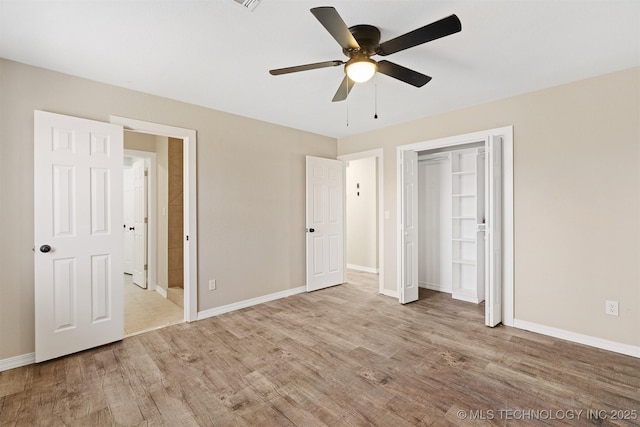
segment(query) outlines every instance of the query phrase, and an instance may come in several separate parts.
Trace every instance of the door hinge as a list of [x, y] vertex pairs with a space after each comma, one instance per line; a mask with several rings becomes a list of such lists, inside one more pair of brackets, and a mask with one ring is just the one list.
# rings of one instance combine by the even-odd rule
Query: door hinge
[[144, 176], [147, 177], [148, 176], [148, 172], [146, 169], [144, 172]]
[[148, 219], [146, 216], [144, 219], [144, 223], [147, 224], [148, 223]]
[[148, 266], [146, 263], [144, 266], [144, 271], [148, 271]]

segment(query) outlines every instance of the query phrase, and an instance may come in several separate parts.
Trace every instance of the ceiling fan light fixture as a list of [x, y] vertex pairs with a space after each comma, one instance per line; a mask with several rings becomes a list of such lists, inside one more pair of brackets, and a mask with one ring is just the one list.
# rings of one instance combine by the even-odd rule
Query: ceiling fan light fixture
[[377, 68], [375, 61], [368, 58], [353, 58], [346, 63], [345, 68], [346, 73], [351, 80], [355, 82], [360, 83], [368, 81], [375, 73]]

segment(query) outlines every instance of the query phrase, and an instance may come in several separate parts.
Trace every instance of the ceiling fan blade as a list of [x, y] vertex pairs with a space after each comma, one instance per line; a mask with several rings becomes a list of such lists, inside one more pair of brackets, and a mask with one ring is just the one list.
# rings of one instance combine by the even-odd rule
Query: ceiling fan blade
[[409, 84], [418, 87], [422, 87], [432, 79], [431, 77], [399, 65], [388, 61], [384, 60], [377, 63], [377, 71], [384, 74]]
[[456, 33], [461, 31], [461, 22], [457, 16], [454, 14], [447, 17], [395, 38], [384, 42], [378, 48], [377, 53], [382, 56], [388, 55], [440, 38]]
[[335, 8], [331, 7], [317, 7], [310, 10], [311, 12], [334, 38], [343, 49], [356, 49], [361, 48], [355, 39], [347, 26]]
[[331, 102], [337, 102], [346, 100], [348, 96], [350, 91], [355, 84], [346, 74]]
[[291, 73], [296, 72], [309, 70], [336, 66], [343, 65], [345, 62], [338, 60], [328, 61], [316, 63], [297, 66], [283, 68], [270, 70], [268, 71], [272, 75], [278, 75]]

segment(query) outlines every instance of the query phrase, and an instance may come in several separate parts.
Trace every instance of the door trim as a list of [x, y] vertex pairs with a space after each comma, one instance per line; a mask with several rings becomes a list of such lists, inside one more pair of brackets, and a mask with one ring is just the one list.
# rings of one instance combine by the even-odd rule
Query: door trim
[[[396, 147], [396, 155], [399, 160], [401, 151], [418, 151], [462, 145], [485, 140], [492, 136], [502, 136], [503, 140], [503, 225], [503, 279], [502, 286], [503, 316], [502, 323], [507, 326], [513, 326], [514, 320], [514, 203], [513, 180], [514, 176], [513, 153], [513, 126], [498, 128], [420, 142]], [[398, 212], [397, 219], [398, 223], [396, 229], [400, 230], [401, 210], [399, 200], [401, 180], [401, 170], [397, 167], [397, 208]], [[397, 287], [401, 284], [400, 278], [401, 270], [400, 256], [398, 251], [397, 279]], [[400, 236], [397, 235], [398, 242], [397, 251], [400, 250]]]
[[[378, 267], [379, 289], [379, 293], [385, 294], [384, 281], [384, 225], [385, 221], [384, 212], [384, 161], [383, 148], [343, 155], [338, 156], [337, 159], [345, 162], [365, 159], [373, 157], [377, 158], [377, 178], [378, 218]], [[345, 210], [346, 212], [346, 203]], [[346, 196], [346, 188], [345, 193]]]
[[125, 130], [182, 139], [184, 143], [184, 177], [183, 181], [184, 193], [184, 229], [185, 239], [184, 262], [184, 321], [191, 322], [197, 320], [197, 295], [198, 291], [197, 260], [197, 209], [196, 190], [197, 186], [196, 163], [196, 131], [189, 129], [116, 116], [110, 116], [110, 123], [122, 125]]

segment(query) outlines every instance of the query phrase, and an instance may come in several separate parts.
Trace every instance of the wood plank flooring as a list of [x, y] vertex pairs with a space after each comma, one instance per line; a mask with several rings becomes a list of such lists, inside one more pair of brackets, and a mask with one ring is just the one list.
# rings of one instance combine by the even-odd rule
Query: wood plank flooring
[[395, 299], [378, 295], [376, 276], [350, 272], [348, 284], [267, 303], [190, 324], [184, 323], [126, 338], [121, 342], [36, 365], [0, 372], [0, 426], [345, 426], [506, 425], [640, 425], [640, 360], [511, 328], [483, 326], [483, 307], [451, 299], [447, 294], [423, 290], [419, 301], [402, 307]]

